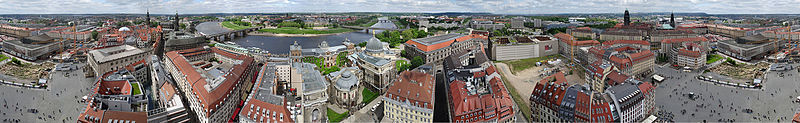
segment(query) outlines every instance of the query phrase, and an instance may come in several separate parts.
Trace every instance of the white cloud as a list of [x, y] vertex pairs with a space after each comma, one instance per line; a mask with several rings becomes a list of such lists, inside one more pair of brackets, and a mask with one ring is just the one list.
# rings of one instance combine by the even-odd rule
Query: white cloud
[[626, 9], [636, 12], [702, 12], [718, 14], [737, 13], [771, 13], [800, 14], [798, 10], [800, 1], [795, 0], [667, 0], [0, 0], [0, 14], [39, 14], [100, 13], [142, 13], [148, 8], [153, 13], [167, 14], [177, 12], [182, 13], [259, 13], [282, 12], [487, 12], [503, 14], [545, 14], [568, 13], [618, 13]]

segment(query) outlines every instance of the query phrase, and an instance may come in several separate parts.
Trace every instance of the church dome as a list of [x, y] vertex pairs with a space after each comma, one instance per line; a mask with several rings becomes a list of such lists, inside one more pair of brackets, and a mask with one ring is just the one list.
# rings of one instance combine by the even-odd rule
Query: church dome
[[118, 30], [119, 31], [131, 31], [131, 29], [127, 27], [123, 27]]
[[369, 52], [374, 53], [379, 52], [383, 52], [383, 46], [382, 42], [378, 39], [374, 37], [373, 37], [367, 41], [366, 47], [366, 51]]

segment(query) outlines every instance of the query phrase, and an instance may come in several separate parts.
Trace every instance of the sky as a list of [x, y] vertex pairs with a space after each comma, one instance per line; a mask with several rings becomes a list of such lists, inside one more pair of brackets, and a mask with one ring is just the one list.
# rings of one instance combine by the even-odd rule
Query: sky
[[171, 14], [176, 12], [184, 14], [225, 13], [272, 13], [295, 12], [440, 12], [486, 12], [498, 14], [550, 14], [573, 13], [620, 13], [627, 9], [633, 12], [703, 12], [713, 14], [800, 14], [800, 0], [0, 0], [0, 14], [93, 14], [126, 13], [136, 14], [143, 13], [148, 9], [155, 14]]

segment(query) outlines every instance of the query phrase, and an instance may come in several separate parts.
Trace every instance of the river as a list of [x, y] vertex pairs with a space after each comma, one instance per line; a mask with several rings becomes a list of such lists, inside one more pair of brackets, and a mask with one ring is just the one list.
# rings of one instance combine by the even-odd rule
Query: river
[[256, 47], [268, 51], [273, 54], [289, 54], [289, 46], [293, 44], [296, 40], [304, 49], [311, 48], [317, 48], [319, 44], [323, 41], [327, 41], [329, 46], [334, 46], [341, 45], [344, 40], [348, 39], [352, 42], [357, 44], [358, 43], [364, 42], [372, 37], [373, 36], [362, 31], [358, 32], [352, 32], [333, 35], [320, 36], [310, 37], [273, 37], [269, 36], [249, 35], [242, 38], [237, 38], [232, 41], [244, 47]]

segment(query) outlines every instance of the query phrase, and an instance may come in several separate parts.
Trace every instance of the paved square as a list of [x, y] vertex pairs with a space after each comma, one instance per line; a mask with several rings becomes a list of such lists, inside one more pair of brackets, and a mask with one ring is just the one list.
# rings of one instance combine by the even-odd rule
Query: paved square
[[[723, 121], [750, 122], [784, 122], [791, 121], [792, 116], [797, 112], [800, 104], [793, 102], [800, 93], [800, 78], [797, 71], [793, 70], [782, 72], [768, 71], [766, 77], [766, 81], [762, 89], [746, 89], [717, 85], [696, 79], [697, 72], [688, 73], [679, 71], [666, 67], [656, 67], [655, 70], [659, 74], [669, 78], [663, 82], [657, 85], [656, 94], [656, 104], [660, 111], [672, 114], [672, 120], [678, 122], [700, 122], [704, 121], [713, 122]], [[691, 92], [698, 94], [699, 98], [692, 100], [683, 95]], [[785, 77], [779, 77], [779, 73], [784, 73]], [[748, 109], [753, 111], [750, 113], [744, 112]], [[681, 112], [685, 110], [685, 114]], [[794, 76], [787, 76], [790, 74]]]

